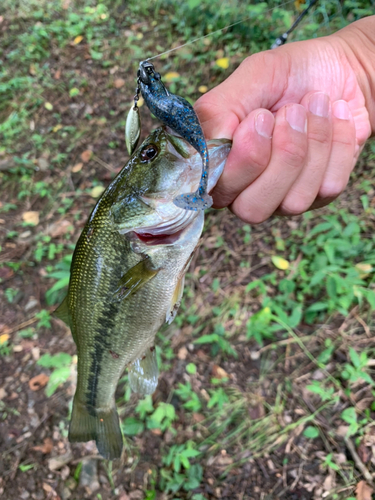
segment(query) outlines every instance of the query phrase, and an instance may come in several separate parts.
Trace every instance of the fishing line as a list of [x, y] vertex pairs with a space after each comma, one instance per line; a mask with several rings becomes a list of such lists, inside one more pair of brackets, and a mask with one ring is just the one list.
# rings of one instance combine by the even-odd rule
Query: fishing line
[[[249, 20], [253, 19], [254, 15], [245, 18], [213, 32], [194, 39], [187, 42], [177, 47], [168, 50], [146, 59], [148, 61], [149, 61], [162, 56], [186, 46], [221, 32], [232, 27]], [[290, 34], [290, 33], [297, 25], [304, 15], [306, 15], [308, 11], [318, 0], [311, 0], [308, 6], [299, 16], [292, 26], [286, 33]], [[268, 10], [261, 14], [266, 14], [275, 10], [281, 8], [294, 2], [296, 0], [290, 0], [286, 2]]]

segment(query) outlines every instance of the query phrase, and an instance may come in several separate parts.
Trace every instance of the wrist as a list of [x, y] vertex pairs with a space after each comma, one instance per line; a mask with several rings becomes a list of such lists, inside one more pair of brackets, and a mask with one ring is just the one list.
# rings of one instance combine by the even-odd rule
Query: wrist
[[366, 108], [368, 113], [373, 136], [375, 133], [375, 16], [370, 16], [351, 24], [331, 36], [340, 40], [342, 48], [344, 49], [345, 55], [357, 78], [358, 84], [364, 96]]

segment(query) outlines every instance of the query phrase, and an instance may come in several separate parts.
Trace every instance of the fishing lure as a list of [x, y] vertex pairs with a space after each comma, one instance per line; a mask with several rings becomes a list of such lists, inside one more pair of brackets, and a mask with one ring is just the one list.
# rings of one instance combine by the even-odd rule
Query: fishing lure
[[130, 156], [133, 154], [136, 149], [140, 137], [141, 127], [141, 123], [139, 109], [138, 105], [139, 95], [140, 90], [138, 86], [134, 98], [134, 106], [132, 106], [128, 114], [125, 127], [125, 138], [127, 150]]
[[208, 208], [212, 205], [212, 199], [207, 192], [207, 188], [209, 161], [208, 150], [205, 138], [197, 116], [193, 108], [189, 102], [180, 96], [170, 93], [166, 88], [162, 82], [160, 73], [156, 72], [152, 63], [148, 61], [141, 61], [137, 75], [138, 86], [147, 105], [151, 112], [165, 124], [177, 133], [189, 143], [200, 155], [202, 159], [202, 173], [199, 186], [195, 192], [182, 194], [175, 198], [173, 202], [177, 206], [184, 209], [196, 211]]

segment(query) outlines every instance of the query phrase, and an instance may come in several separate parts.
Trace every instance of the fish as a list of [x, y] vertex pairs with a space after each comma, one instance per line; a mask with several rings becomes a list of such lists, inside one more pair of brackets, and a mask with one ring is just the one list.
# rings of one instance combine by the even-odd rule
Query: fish
[[155, 71], [153, 64], [148, 61], [142, 61], [137, 74], [138, 78], [138, 83], [143, 97], [151, 112], [165, 124], [187, 141], [200, 154], [202, 161], [202, 174], [198, 188], [194, 192], [182, 193], [177, 196], [174, 200], [175, 205], [186, 210], [190, 210], [194, 211], [207, 209], [212, 206], [213, 201], [211, 196], [207, 193], [207, 187], [209, 167], [209, 156], [208, 149], [204, 134], [197, 115], [189, 102], [185, 99], [168, 91], [161, 80], [161, 75]]
[[[141, 394], [152, 394], [158, 384], [158, 369], [155, 348], [155, 335], [162, 325], [173, 321], [182, 297], [185, 274], [199, 241], [204, 221], [204, 211], [186, 211], [172, 203], [175, 197], [198, 186], [201, 172], [200, 157], [192, 146], [164, 126], [152, 132], [135, 152], [117, 176], [104, 192], [93, 209], [75, 247], [71, 265], [69, 285], [67, 295], [55, 313], [70, 327], [77, 348], [77, 386], [74, 398], [68, 438], [73, 443], [95, 440], [99, 452], [104, 458], [112, 460], [121, 456], [123, 440], [115, 402], [115, 391], [119, 380], [126, 367], [129, 371], [128, 379], [131, 389]], [[207, 189], [212, 189], [220, 176], [231, 147], [230, 141], [224, 139], [207, 142], [211, 157], [211, 167]]]

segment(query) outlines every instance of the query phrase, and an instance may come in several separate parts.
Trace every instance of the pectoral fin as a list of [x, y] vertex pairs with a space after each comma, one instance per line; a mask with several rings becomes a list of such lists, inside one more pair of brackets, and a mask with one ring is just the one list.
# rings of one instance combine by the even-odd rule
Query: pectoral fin
[[152, 394], [155, 390], [157, 386], [159, 373], [158, 368], [155, 348], [148, 348], [144, 357], [137, 360], [132, 364], [128, 371], [129, 381], [130, 386], [133, 391], [145, 395]]
[[135, 293], [141, 288], [156, 275], [159, 271], [159, 269], [153, 269], [149, 258], [146, 258], [133, 267], [121, 278], [115, 291], [113, 295], [113, 301], [121, 301], [127, 298], [131, 295]]

